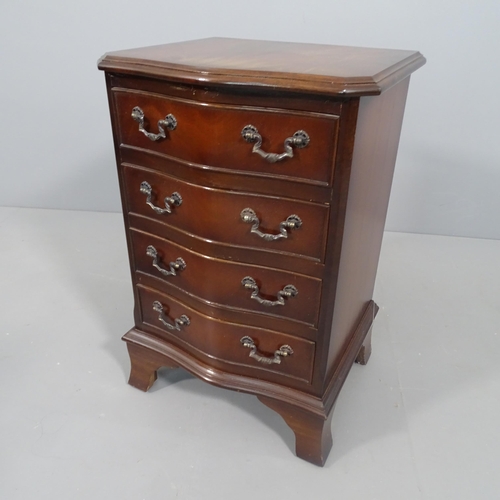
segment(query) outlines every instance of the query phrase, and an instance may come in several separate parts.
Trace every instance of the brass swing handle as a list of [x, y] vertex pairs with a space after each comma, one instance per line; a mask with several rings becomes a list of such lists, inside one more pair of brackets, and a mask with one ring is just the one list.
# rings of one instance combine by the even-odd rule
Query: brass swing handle
[[239, 340], [243, 346], [250, 349], [249, 357], [250, 357], [261, 363], [266, 364], [281, 364], [281, 358], [286, 357], [293, 354], [293, 349], [288, 345], [282, 345], [279, 349], [275, 351], [273, 357], [269, 357], [261, 355], [257, 351], [257, 347], [253, 339], [249, 336], [245, 336]]
[[272, 241], [284, 238], [288, 238], [288, 234], [287, 229], [297, 229], [301, 227], [302, 221], [299, 216], [293, 214], [287, 217], [287, 219], [279, 224], [279, 234], [264, 233], [259, 229], [260, 221], [253, 209], [249, 208], [244, 208], [240, 214], [241, 220], [244, 222], [253, 224], [250, 232], [255, 234], [267, 241]]
[[277, 299], [273, 301], [261, 298], [259, 295], [260, 290], [255, 280], [251, 276], [247, 276], [242, 279], [242, 284], [245, 288], [253, 290], [250, 298], [257, 300], [261, 304], [265, 306], [272, 306], [285, 305], [284, 297], [288, 298], [296, 296], [298, 292], [297, 288], [291, 284], [284, 286], [282, 290], [277, 293]]
[[285, 152], [279, 154], [275, 153], [267, 153], [260, 149], [262, 142], [262, 137], [255, 126], [251, 125], [247, 125], [242, 129], [241, 134], [244, 140], [250, 143], [255, 143], [252, 149], [252, 153], [256, 153], [270, 163], [275, 163], [284, 159], [293, 157], [293, 151], [292, 146], [299, 148], [304, 148], [309, 144], [310, 140], [309, 135], [303, 130], [299, 130], [294, 133], [293, 136], [285, 139], [284, 144]]
[[160, 215], [169, 214], [172, 212], [171, 206], [180, 206], [183, 202], [181, 195], [177, 192], [172, 193], [171, 197], [165, 197], [164, 201], [165, 205], [165, 208], [155, 206], [152, 202], [152, 189], [151, 185], [147, 181], [143, 181], [140, 186], [140, 192], [147, 196], [146, 204], [151, 207], [154, 212]]
[[145, 115], [143, 111], [140, 107], [137, 106], [133, 108], [131, 115], [132, 119], [139, 123], [139, 131], [152, 141], [157, 141], [166, 138], [166, 134], [165, 129], [172, 131], [177, 127], [177, 121], [174, 115], [169, 114], [162, 120], [158, 120], [158, 125], [159, 133], [155, 134], [146, 130], [144, 126], [145, 120]]
[[163, 305], [158, 301], [153, 301], [153, 309], [160, 314], [158, 319], [169, 329], [180, 331], [181, 327], [190, 325], [190, 320], [187, 316], [183, 314], [178, 318], [174, 319], [173, 325], [170, 320], [165, 317]]
[[169, 269], [162, 267], [159, 262], [158, 252], [154, 246], [149, 245], [146, 250], [146, 254], [153, 259], [152, 265], [165, 276], [176, 276], [177, 272], [185, 269], [186, 265], [185, 261], [179, 256], [174, 262], [169, 262]]

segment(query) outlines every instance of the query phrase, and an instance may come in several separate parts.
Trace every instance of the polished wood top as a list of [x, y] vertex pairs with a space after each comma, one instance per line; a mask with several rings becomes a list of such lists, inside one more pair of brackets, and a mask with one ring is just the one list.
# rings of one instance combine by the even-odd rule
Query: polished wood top
[[379, 94], [406, 77], [425, 63], [425, 59], [419, 52], [411, 51], [337, 46], [312, 44], [219, 38], [210, 38], [107, 53], [99, 62], [99, 68], [106, 71], [126, 74], [130, 73], [204, 85], [219, 84], [250, 87], [261, 87], [277, 90], [300, 91], [333, 95], [374, 95]]

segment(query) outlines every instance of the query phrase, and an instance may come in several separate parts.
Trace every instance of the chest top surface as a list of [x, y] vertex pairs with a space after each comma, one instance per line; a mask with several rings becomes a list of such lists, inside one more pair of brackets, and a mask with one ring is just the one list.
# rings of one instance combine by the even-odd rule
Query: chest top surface
[[415, 51], [353, 47], [313, 44], [221, 38], [210, 38], [107, 53], [99, 62], [99, 68], [106, 71], [147, 76], [200, 84], [221, 84], [239, 86], [267, 87], [275, 90], [302, 91], [332, 95], [377, 95], [406, 77], [425, 63], [425, 59], [420, 53]]

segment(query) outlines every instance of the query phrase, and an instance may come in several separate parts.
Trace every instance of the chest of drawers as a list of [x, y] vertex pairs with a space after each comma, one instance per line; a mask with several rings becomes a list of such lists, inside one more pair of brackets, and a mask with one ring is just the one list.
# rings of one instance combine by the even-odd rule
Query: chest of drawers
[[281, 415], [295, 433], [297, 456], [322, 466], [332, 445], [331, 420], [335, 401], [354, 361], [366, 363], [370, 354], [370, 330], [377, 311], [372, 294], [410, 74], [426, 61], [418, 52], [370, 49], [215, 38], [109, 53], [100, 60], [99, 68], [105, 71], [135, 298], [135, 326], [124, 336], [131, 359], [130, 385], [148, 391], [160, 367], [183, 368], [211, 384], [253, 394]]

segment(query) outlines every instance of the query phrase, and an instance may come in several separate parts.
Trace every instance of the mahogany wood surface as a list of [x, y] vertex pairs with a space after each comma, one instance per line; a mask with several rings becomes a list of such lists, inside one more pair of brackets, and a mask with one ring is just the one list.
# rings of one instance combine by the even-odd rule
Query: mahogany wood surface
[[309, 92], [331, 95], [378, 95], [396, 82], [406, 77], [426, 62], [419, 52], [387, 49], [380, 49], [282, 42], [275, 42], [221, 38], [211, 38], [107, 53], [99, 62], [100, 69], [120, 73], [152, 76], [178, 81], [245, 86]]
[[[300, 321], [312, 326], [316, 326], [319, 309], [321, 289], [321, 280], [298, 274], [246, 263], [229, 262], [203, 255], [169, 241], [134, 229], [130, 232], [132, 236], [133, 256], [136, 269], [145, 273], [152, 274], [180, 289], [203, 300], [233, 308], [252, 311], [261, 314], [280, 316], [286, 319]], [[266, 306], [250, 298], [252, 291], [245, 288], [242, 284], [242, 279], [248, 275], [256, 280], [260, 290], [259, 297], [273, 301], [277, 300], [277, 292], [290, 284], [296, 287], [298, 291], [297, 296], [285, 299], [284, 305]], [[147, 255], [147, 249], [152, 244], [156, 250], [162, 269], [170, 269], [169, 263], [181, 257], [185, 263], [185, 268], [176, 272], [176, 276], [170, 275], [166, 276], [152, 265], [153, 259]], [[295, 300], [298, 296], [302, 300]]]
[[226, 304], [220, 304], [209, 300], [203, 299], [182, 289], [177, 287], [173, 281], [169, 281], [153, 275], [139, 271], [136, 271], [132, 278], [135, 284], [156, 290], [172, 297], [182, 302], [192, 308], [207, 316], [214, 317], [230, 323], [240, 323], [257, 327], [289, 334], [299, 337], [314, 341], [318, 341], [318, 329], [305, 323], [287, 318], [277, 314], [261, 312], [257, 314], [250, 309], [241, 309], [230, 307]]
[[[321, 399], [302, 391], [299, 385], [295, 387], [290, 384], [275, 383], [276, 377], [259, 378], [243, 376], [215, 365], [212, 361], [207, 364], [193, 356], [184, 349], [180, 349], [172, 343], [165, 343], [156, 336], [134, 328], [125, 334], [123, 338], [130, 350], [130, 346], [136, 347], [131, 354], [131, 378], [129, 383], [142, 390], [147, 390], [156, 378], [158, 368], [164, 366], [168, 368], [181, 366], [196, 376], [214, 385], [257, 395], [262, 402], [278, 412], [292, 429], [296, 437], [296, 453], [302, 458], [317, 465], [323, 465], [328, 455], [332, 442], [329, 436], [331, 432], [331, 423], [335, 402], [350, 369], [362, 349], [369, 341], [369, 332], [378, 308], [372, 301], [368, 306], [350, 341], [349, 345], [338, 364], [327, 388]], [[313, 429], [306, 430], [311, 424]]]
[[319, 415], [305, 411], [293, 405], [274, 399], [263, 396], [258, 396], [259, 400], [264, 404], [280, 414], [287, 424], [294, 432], [296, 440], [296, 452], [297, 456], [307, 461], [319, 466], [323, 466], [333, 445], [331, 423], [333, 412], [332, 410], [327, 416]]
[[366, 336], [364, 341], [356, 357], [355, 362], [362, 365], [366, 365], [371, 355], [372, 349], [371, 343], [372, 331], [371, 327], [370, 330]]
[[158, 171], [189, 182], [194, 182], [202, 186], [240, 191], [244, 191], [267, 195], [275, 195], [278, 191], [282, 197], [306, 201], [314, 200], [315, 202], [327, 204], [331, 202], [331, 190], [328, 186], [319, 185], [302, 180], [298, 181], [286, 176], [276, 175], [272, 176], [241, 170], [230, 170], [192, 163], [149, 150], [126, 145], [120, 145], [120, 156], [123, 164], [140, 165], [146, 168]]
[[[372, 295], [410, 73], [426, 62], [418, 52], [222, 39], [208, 39], [107, 54], [98, 65], [105, 70], [135, 300], [135, 327], [124, 336], [131, 358], [130, 384], [146, 391], [155, 380], [158, 367], [181, 367], [212, 384], [257, 395], [262, 402], [279, 413], [295, 433], [297, 456], [323, 466], [332, 445], [331, 422], [334, 405], [354, 361], [365, 365], [371, 353], [371, 328], [378, 309]], [[293, 148], [294, 157], [272, 164], [261, 158], [241, 136], [242, 127], [251, 123], [263, 135], [263, 151], [281, 153], [284, 139], [298, 130], [306, 130], [312, 141], [303, 149]], [[240, 212], [247, 207], [256, 211], [262, 232], [277, 235], [280, 223], [294, 213], [302, 219], [302, 227], [286, 230], [286, 238], [268, 241], [251, 232], [251, 225], [241, 220]], [[146, 130], [157, 133], [157, 122], [172, 112], [179, 124], [159, 142], [145, 138], [130, 114], [135, 105], [144, 110]], [[277, 306], [266, 306], [253, 299], [240, 282], [244, 276], [254, 277], [263, 299], [274, 300], [285, 285], [293, 284], [300, 292]], [[164, 208], [164, 198], [180, 192], [183, 201], [168, 214], [156, 214], [139, 188], [144, 180], [152, 186], [152, 204]], [[145, 249], [153, 244], [164, 267], [181, 256], [187, 267], [167, 277], [155, 268]], [[255, 356], [240, 340], [250, 336], [255, 344]], [[274, 353], [286, 344], [294, 353], [282, 358]], [[185, 314], [190, 323], [172, 327]], [[155, 300], [162, 305], [162, 314], [153, 307]]]
[[132, 344], [144, 348], [139, 356], [135, 356], [131, 359], [131, 363], [140, 365], [137, 371], [146, 381], [150, 379], [152, 370], [157, 370], [154, 366], [159, 358], [166, 367], [178, 365], [204, 381], [220, 387], [269, 397], [287, 402], [314, 414], [324, 415], [324, 405], [322, 399], [311, 395], [301, 389], [307, 384], [291, 377], [286, 379], [287, 383], [283, 384], [284, 378], [279, 373], [260, 371], [260, 377], [251, 377], [227, 370], [228, 365], [211, 359], [198, 356], [172, 342], [166, 342], [156, 335], [153, 329], [149, 333], [143, 329], [133, 328], [122, 337], [127, 345]]
[[324, 265], [318, 260], [292, 253], [271, 251], [266, 248], [252, 247], [241, 247], [205, 239], [174, 226], [165, 224], [150, 217], [128, 212], [126, 216], [130, 226], [175, 242], [201, 253], [226, 260], [253, 263], [269, 267], [291, 271], [320, 278], [324, 275]]
[[372, 298], [391, 186], [409, 81], [409, 77], [378, 97], [368, 97], [361, 100], [358, 112], [355, 143], [353, 149], [345, 210], [341, 256], [338, 269], [338, 277], [328, 354], [327, 371], [334, 369], [337, 359], [343, 352], [351, 334], [352, 325], [356, 323], [368, 303]]
[[[323, 260], [327, 235], [328, 207], [321, 204], [239, 192], [209, 188], [190, 183], [136, 166], [124, 165], [123, 170], [129, 212], [155, 219], [165, 224], [180, 228], [186, 232], [211, 241], [226, 243], [234, 246], [255, 247], [273, 252], [285, 252], [313, 258], [319, 261]], [[280, 223], [284, 221], [291, 215], [298, 215], [302, 222], [301, 228], [288, 231], [288, 237], [268, 242], [251, 231], [252, 224], [243, 222], [240, 215], [244, 208], [252, 208], [261, 222], [260, 231], [278, 235]], [[153, 195], [152, 203], [161, 208], [166, 208], [163, 199], [178, 191], [183, 200], [181, 205], [173, 208], [170, 214], [157, 214], [146, 203], [146, 196], [140, 192], [140, 186], [145, 180], [152, 187]]]
[[[143, 324], [154, 327], [160, 337], [177, 345], [185, 347], [196, 356], [215, 358], [224, 363], [236, 364], [240, 367], [246, 367], [246, 372], [258, 376], [259, 371], [271, 371], [278, 374], [297, 378], [308, 383], [311, 377], [314, 355], [315, 344], [309, 341], [278, 332], [237, 324], [230, 324], [220, 320], [206, 316], [173, 298], [153, 290], [139, 286], [139, 292]], [[283, 359], [280, 364], [265, 364], [249, 357], [250, 350], [242, 345], [240, 339], [246, 336], [251, 337], [257, 346], [259, 353], [269, 358], [273, 358], [273, 353], [283, 345], [288, 345], [293, 349], [293, 354]], [[159, 301], [164, 308], [166, 319], [171, 323], [184, 314], [189, 318], [190, 324], [182, 327], [179, 331], [168, 329], [159, 319], [159, 313], [153, 309], [153, 301]], [[144, 325], [138, 324], [139, 329]]]
[[[325, 114], [284, 111], [278, 109], [241, 106], [215, 105], [135, 91], [116, 89], [114, 98], [120, 121], [121, 140], [123, 144], [152, 150], [194, 163], [228, 169], [258, 173], [271, 177], [277, 176], [294, 179], [303, 179], [307, 182], [330, 184], [332, 175], [332, 166], [338, 117]], [[309, 144], [303, 148], [293, 148], [293, 157], [272, 164], [252, 151], [253, 143], [246, 142], [240, 133], [246, 125], [254, 125], [262, 137], [261, 149], [267, 153], [281, 153], [285, 152], [284, 141], [298, 131], [304, 130], [310, 138]], [[138, 131], [138, 123], [132, 119], [131, 112], [137, 105], [144, 111], [147, 132], [158, 133], [157, 123], [171, 113], [175, 116], [177, 123], [175, 130], [169, 131], [165, 139], [152, 141]], [[193, 137], [197, 138], [195, 148], [193, 144]]]
[[157, 378], [157, 372], [159, 368], [179, 368], [176, 364], [160, 354], [133, 343], [127, 343], [127, 346], [131, 362], [131, 370], [128, 383], [133, 386], [145, 392], [149, 390]]
[[182, 83], [172, 80], [162, 80], [154, 77], [120, 74], [109, 74], [109, 85], [112, 90], [125, 89], [134, 90], [189, 100], [198, 103], [208, 103], [212, 104], [242, 106], [242, 97], [252, 99], [252, 106], [259, 108], [266, 108], [329, 114], [338, 116], [341, 112], [342, 102], [347, 99], [337, 96], [330, 96], [322, 94], [305, 94], [301, 92], [290, 92], [284, 93], [276, 89], [266, 88], [263, 93], [259, 86], [250, 87], [246, 86], [224, 86], [224, 92], [220, 92], [221, 86], [207, 85], [205, 81]]

